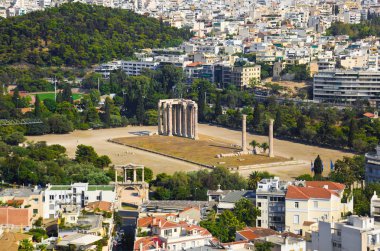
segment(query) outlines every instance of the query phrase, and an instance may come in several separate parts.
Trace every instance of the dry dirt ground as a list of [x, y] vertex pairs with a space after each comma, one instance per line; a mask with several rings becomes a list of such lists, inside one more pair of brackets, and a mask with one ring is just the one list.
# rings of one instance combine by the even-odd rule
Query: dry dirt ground
[[[96, 130], [80, 131], [76, 131], [70, 134], [60, 135], [53, 135], [31, 136], [27, 137], [29, 141], [45, 141], [49, 144], [60, 144], [66, 147], [69, 156], [74, 158], [77, 145], [82, 144], [93, 146], [98, 153], [102, 155], [104, 154], [109, 156], [114, 164], [137, 163], [152, 168], [155, 174], [162, 172], [173, 173], [176, 171], [187, 171], [200, 170], [199, 166], [155, 154], [108, 142], [106, 141], [111, 138], [130, 137], [135, 137], [142, 131], [147, 131], [156, 132], [157, 127], [153, 126], [149, 127], [135, 127], [129, 126], [125, 128], [119, 128]], [[342, 158], [344, 156], [351, 156], [351, 154], [340, 151], [275, 139], [274, 144], [274, 150], [276, 155], [288, 158], [292, 157], [297, 160], [304, 160], [309, 162], [315, 158], [320, 153], [325, 166], [328, 170], [330, 161]], [[225, 141], [240, 145], [241, 137], [241, 132], [219, 127], [201, 124], [199, 126], [199, 133], [208, 136], [218, 138]], [[264, 169], [279, 176], [284, 179], [288, 179], [302, 174], [310, 172], [310, 165], [297, 165], [299, 166], [279, 167], [273, 167]], [[248, 142], [254, 139], [260, 143], [267, 142], [267, 137], [247, 134], [247, 138]], [[242, 175], [248, 175], [251, 171], [244, 171]]]
[[270, 158], [266, 155], [252, 155], [236, 156], [217, 158], [216, 155], [221, 154], [233, 153], [241, 151], [241, 147], [236, 147], [236, 145], [222, 139], [208, 136], [206, 135], [199, 135], [199, 140], [195, 140], [179, 137], [170, 137], [158, 135], [151, 136], [131, 137], [116, 138], [114, 141], [127, 145], [155, 151], [195, 162], [212, 166], [233, 167], [256, 164], [262, 164], [274, 162], [279, 162], [288, 160], [280, 157]]

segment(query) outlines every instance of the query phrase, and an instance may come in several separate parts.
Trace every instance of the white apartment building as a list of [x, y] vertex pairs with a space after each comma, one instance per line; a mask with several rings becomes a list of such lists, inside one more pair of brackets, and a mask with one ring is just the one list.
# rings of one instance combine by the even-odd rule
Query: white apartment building
[[264, 179], [259, 182], [257, 187], [256, 194], [256, 206], [261, 210], [261, 215], [257, 217], [256, 222], [256, 227], [270, 228], [277, 231], [285, 231], [285, 200], [286, 186], [286, 182], [280, 182], [279, 178], [276, 177], [272, 179]]
[[43, 203], [43, 218], [57, 218], [62, 205], [75, 205], [79, 206], [83, 208], [90, 202], [100, 201], [115, 202], [116, 198], [116, 194], [115, 187], [110, 185], [90, 185], [87, 183], [74, 183], [70, 185], [48, 185], [44, 192]]
[[255, 238], [255, 243], [260, 242], [267, 242], [272, 243], [273, 247], [272, 246], [271, 250], [276, 251], [305, 251], [306, 249], [306, 242], [305, 240], [301, 238], [289, 237], [278, 235], [271, 235], [269, 236], [256, 239]]
[[365, 174], [366, 182], [379, 182], [380, 180], [380, 145], [376, 147], [376, 152], [374, 153], [366, 153], [365, 156], [366, 163], [365, 166]]
[[367, 217], [361, 217], [355, 215], [349, 216], [347, 220], [338, 222], [329, 222], [319, 221], [318, 232], [312, 232], [312, 250], [321, 251], [365, 251], [369, 250], [371, 251], [380, 249], [380, 226], [374, 224], [374, 219]]
[[337, 70], [331, 70], [321, 71], [314, 75], [313, 92], [313, 99], [321, 102], [338, 103], [352, 103], [358, 100], [367, 100], [378, 105], [380, 101], [380, 72], [376, 71], [367, 71], [341, 70], [335, 69]]
[[122, 65], [121, 68], [127, 75], [132, 76], [136, 76], [141, 75], [141, 74], [144, 69], [148, 69], [155, 70], [158, 68], [159, 64], [158, 62], [151, 61], [145, 60], [147, 61], [122, 61]]

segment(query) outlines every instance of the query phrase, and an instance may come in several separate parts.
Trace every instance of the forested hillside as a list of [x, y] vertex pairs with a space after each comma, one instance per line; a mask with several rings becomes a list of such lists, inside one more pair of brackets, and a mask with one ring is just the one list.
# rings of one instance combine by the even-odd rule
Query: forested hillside
[[336, 22], [332, 23], [331, 27], [327, 30], [327, 35], [334, 35], [332, 36], [341, 35], [349, 35], [350, 38], [354, 40], [361, 39], [370, 36], [380, 36], [380, 17], [377, 15], [369, 15], [368, 20], [364, 20], [362, 21], [358, 24], [349, 24], [341, 22]]
[[132, 55], [136, 49], [173, 46], [178, 45], [183, 39], [187, 39], [192, 35], [188, 30], [172, 28], [156, 19], [139, 15], [127, 10], [113, 9], [100, 6], [75, 3], [67, 3], [58, 7], [30, 13], [26, 15], [11, 18], [0, 21], [0, 64], [28, 63], [41, 66], [75, 66], [86, 67], [90, 65], [108, 61], [117, 58], [125, 58]]

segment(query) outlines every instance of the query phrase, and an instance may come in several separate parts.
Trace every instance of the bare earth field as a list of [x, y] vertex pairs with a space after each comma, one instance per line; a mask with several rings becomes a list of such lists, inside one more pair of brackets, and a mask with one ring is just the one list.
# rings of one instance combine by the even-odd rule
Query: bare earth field
[[241, 149], [232, 144], [218, 138], [203, 135], [199, 135], [199, 140], [195, 140], [179, 137], [170, 137], [158, 135], [152, 136], [130, 137], [117, 138], [113, 140], [119, 143], [155, 151], [198, 163], [214, 166], [235, 167], [245, 165], [260, 164], [285, 161], [287, 159], [279, 157], [270, 158], [265, 155], [251, 155], [235, 156], [219, 158], [216, 157], [217, 154], [226, 153], [233, 153], [241, 151]]
[[[187, 171], [200, 170], [199, 166], [182, 161], [143, 151], [106, 141], [111, 138], [130, 137], [142, 137], [137, 136], [138, 132], [145, 131], [157, 132], [157, 127], [153, 126], [134, 127], [130, 126], [123, 128], [117, 128], [97, 130], [79, 131], [75, 131], [71, 134], [59, 135], [30, 136], [26, 138], [30, 141], [45, 141], [49, 144], [60, 144], [66, 147], [69, 156], [74, 158], [77, 145], [82, 144], [93, 146], [99, 155], [108, 155], [114, 164], [137, 163], [152, 168], [155, 174], [163, 172], [170, 173], [177, 171]], [[333, 161], [344, 156], [352, 156], [352, 154], [340, 151], [275, 139], [274, 142], [274, 149], [275, 155], [287, 158], [293, 157], [296, 160], [304, 160], [309, 162], [320, 154], [327, 170], [331, 159]], [[228, 143], [241, 145], [241, 132], [224, 128], [202, 124], [199, 124], [199, 133], [211, 137], [217, 138]], [[310, 172], [310, 165], [300, 165], [296, 166], [263, 168], [266, 170], [277, 175], [281, 178], [286, 179]], [[254, 139], [259, 142], [267, 142], [267, 137], [247, 134], [247, 141], [249, 142]], [[252, 171], [243, 171], [242, 175], [247, 175]]]

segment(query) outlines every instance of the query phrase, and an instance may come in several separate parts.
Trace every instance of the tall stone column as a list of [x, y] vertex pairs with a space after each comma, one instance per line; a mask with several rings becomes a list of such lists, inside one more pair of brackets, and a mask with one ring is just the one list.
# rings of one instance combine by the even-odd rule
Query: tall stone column
[[162, 133], [162, 109], [161, 102], [159, 102], [158, 105], [158, 134], [161, 135]]
[[133, 172], [133, 182], [135, 183], [137, 180], [137, 171], [134, 167]]
[[168, 104], [164, 103], [162, 108], [161, 109], [163, 113], [163, 135], [168, 135], [167, 132], [167, 105]]
[[172, 136], [173, 128], [172, 119], [173, 121], [172, 108], [172, 104], [170, 104], [172, 103], [168, 104], [168, 136]]
[[269, 124], [269, 157], [274, 157], [273, 140], [273, 130], [274, 120], [272, 119], [270, 119]]
[[117, 175], [117, 171], [115, 168], [115, 185], [117, 185], [118, 179]]
[[176, 135], [177, 125], [177, 113], [176, 111], [177, 105], [173, 105], [172, 108], [173, 106], [172, 110], [173, 114], [172, 133], [174, 135]]
[[187, 105], [185, 102], [183, 105], [183, 121], [182, 130], [183, 128], [182, 132], [182, 136], [186, 137], [187, 135], [187, 122], [188, 124], [187, 118], [188, 120], [187, 115]]
[[247, 115], [243, 114], [242, 117], [242, 151], [245, 155], [247, 153], [247, 149], [246, 134], [246, 119]]
[[127, 171], [124, 167], [124, 183], [127, 183]]
[[197, 140], [199, 139], [198, 134], [198, 109], [197, 105], [195, 105], [194, 110], [194, 139]]
[[182, 104], [179, 104], [178, 109], [178, 119], [177, 117], [178, 123], [178, 127], [177, 134], [178, 136], [182, 136]]

